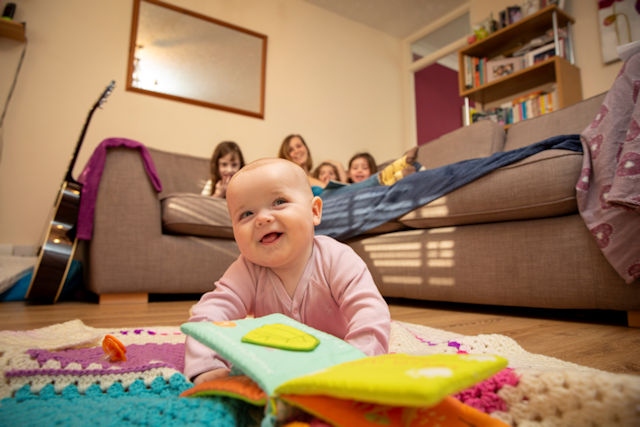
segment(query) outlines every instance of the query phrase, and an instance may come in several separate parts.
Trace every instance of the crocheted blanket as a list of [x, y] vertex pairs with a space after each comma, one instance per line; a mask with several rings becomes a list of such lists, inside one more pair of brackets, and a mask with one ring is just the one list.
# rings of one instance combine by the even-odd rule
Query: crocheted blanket
[[[87, 327], [79, 319], [39, 329], [27, 331], [0, 331], [0, 361], [3, 377], [0, 387], [0, 424], [4, 426], [73, 425], [145, 425], [149, 426], [185, 425], [243, 426], [256, 424], [259, 417], [245, 402], [224, 397], [200, 398], [183, 398], [178, 395], [193, 386], [182, 374], [184, 362], [184, 336], [177, 327], [149, 327], [113, 329]], [[499, 354], [508, 359], [509, 366], [491, 378], [455, 395], [457, 399], [513, 426], [575, 426], [579, 425], [630, 426], [640, 425], [640, 376], [613, 374], [525, 351], [513, 340], [501, 334], [466, 336], [415, 324], [392, 321], [390, 352], [414, 354], [466, 353]], [[111, 334], [125, 344], [127, 360], [113, 363], [106, 359], [99, 343], [106, 334]]]

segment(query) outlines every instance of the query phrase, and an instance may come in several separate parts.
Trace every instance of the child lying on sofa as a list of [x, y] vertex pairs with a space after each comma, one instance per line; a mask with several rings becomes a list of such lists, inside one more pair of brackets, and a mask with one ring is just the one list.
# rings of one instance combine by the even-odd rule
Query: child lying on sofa
[[418, 147], [414, 147], [408, 151], [401, 157], [390, 163], [376, 173], [372, 166], [375, 166], [375, 162], [370, 154], [366, 153], [359, 153], [353, 156], [349, 162], [348, 175], [351, 177], [354, 162], [365, 159], [367, 155], [370, 162], [374, 164], [369, 167], [369, 172], [367, 176], [361, 175], [356, 179], [350, 178], [350, 184], [344, 184], [331, 181], [322, 189], [313, 188], [315, 194], [319, 195], [323, 200], [336, 195], [360, 190], [364, 188], [379, 186], [390, 186], [407, 176], [417, 171], [421, 167], [416, 161], [418, 151]]
[[[241, 254], [216, 283], [215, 289], [205, 294], [191, 310], [189, 322], [239, 320], [251, 315], [259, 317], [274, 313], [282, 313], [298, 321], [347, 341], [368, 355], [385, 354], [388, 350], [390, 327], [390, 313], [365, 264], [351, 248], [326, 236], [314, 236], [314, 227], [320, 223], [322, 214], [322, 200], [312, 194], [305, 171], [286, 159], [261, 159], [247, 165], [233, 176], [227, 188], [227, 201], [235, 238]], [[192, 338], [186, 338], [185, 375], [197, 384], [229, 375], [230, 365], [210, 349]]]

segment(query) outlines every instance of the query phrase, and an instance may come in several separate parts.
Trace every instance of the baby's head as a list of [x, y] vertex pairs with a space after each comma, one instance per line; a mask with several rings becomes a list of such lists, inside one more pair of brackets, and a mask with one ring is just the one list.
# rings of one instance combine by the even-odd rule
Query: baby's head
[[236, 241], [241, 252], [245, 257], [255, 264], [276, 269], [292, 267], [308, 260], [313, 243], [314, 227], [320, 223], [322, 210], [322, 200], [313, 196], [306, 173], [301, 167], [288, 160], [273, 158], [266, 158], [249, 163], [232, 177], [227, 187], [227, 202]]

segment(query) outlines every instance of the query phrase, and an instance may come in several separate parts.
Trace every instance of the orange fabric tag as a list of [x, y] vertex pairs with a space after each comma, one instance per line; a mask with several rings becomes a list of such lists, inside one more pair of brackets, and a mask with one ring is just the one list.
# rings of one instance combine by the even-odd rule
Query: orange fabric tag
[[114, 336], [107, 333], [103, 339], [102, 344], [102, 348], [105, 353], [108, 357], [111, 362], [126, 361], [126, 349], [125, 345]]
[[465, 427], [472, 425], [478, 425], [492, 427], [509, 427], [505, 423], [461, 402], [450, 396], [446, 397], [442, 402], [432, 408], [422, 408], [390, 406], [367, 403], [316, 395], [281, 395], [280, 399], [336, 426], [343, 427], [389, 427], [393, 426], [424, 427], [432, 426]]
[[197, 397], [216, 396], [218, 395], [231, 397], [239, 399], [251, 404], [262, 406], [266, 404], [267, 400], [267, 395], [252, 379], [245, 375], [237, 375], [220, 378], [201, 383], [181, 393], [180, 397]]

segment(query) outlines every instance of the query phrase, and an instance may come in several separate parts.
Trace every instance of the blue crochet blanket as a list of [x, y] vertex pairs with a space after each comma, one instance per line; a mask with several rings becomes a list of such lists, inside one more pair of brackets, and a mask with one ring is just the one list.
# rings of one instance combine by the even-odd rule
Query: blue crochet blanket
[[582, 152], [582, 148], [579, 134], [557, 136], [520, 148], [504, 152], [499, 152], [487, 157], [467, 160], [437, 168], [418, 172], [408, 176], [391, 186], [380, 186], [364, 188], [357, 191], [338, 194], [324, 200], [322, 223], [316, 227], [316, 234], [328, 235], [339, 240], [349, 239], [399, 217], [487, 174], [498, 168], [508, 165], [545, 150], [558, 149]]
[[[255, 425], [255, 409], [239, 400], [223, 397], [203, 399], [189, 399], [180, 397], [181, 393], [193, 386], [182, 373], [184, 366], [184, 335], [175, 327], [131, 328], [104, 330], [89, 328], [76, 320], [33, 331], [0, 331], [0, 364], [3, 376], [0, 386], [0, 426], [22, 427], [47, 425], [74, 426], [197, 426], [212, 425], [224, 427], [235, 427], [241, 425]], [[108, 360], [99, 344], [106, 331], [127, 345], [126, 361], [113, 363]], [[263, 411], [259, 410], [257, 415], [261, 417]]]

